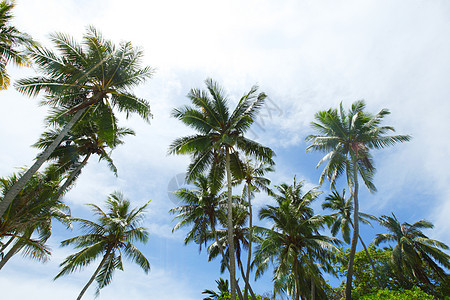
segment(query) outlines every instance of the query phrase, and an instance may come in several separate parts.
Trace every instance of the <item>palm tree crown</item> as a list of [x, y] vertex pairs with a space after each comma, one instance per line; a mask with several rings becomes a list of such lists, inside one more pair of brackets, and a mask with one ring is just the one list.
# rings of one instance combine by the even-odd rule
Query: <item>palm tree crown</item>
[[262, 241], [256, 251], [254, 263], [257, 267], [256, 276], [261, 276], [267, 269], [270, 262], [274, 262], [275, 266], [274, 275], [274, 291], [278, 293], [284, 290], [295, 299], [306, 297], [311, 283], [321, 286], [323, 279], [320, 274], [320, 268], [331, 271], [331, 267], [328, 261], [337, 249], [333, 244], [339, 243], [338, 239], [321, 235], [318, 231], [326, 222], [325, 218], [315, 215], [310, 205], [313, 200], [317, 198], [319, 193], [315, 188], [304, 194], [301, 192], [302, 182], [296, 182], [292, 185], [283, 184], [277, 187], [280, 194], [273, 195], [277, 202], [276, 206], [269, 205], [261, 210], [259, 214], [260, 218], [270, 220], [273, 224], [272, 229], [256, 227], [255, 231], [262, 235]]
[[364, 112], [365, 106], [365, 102], [361, 100], [353, 103], [348, 113], [346, 113], [341, 102], [339, 110], [335, 109], [330, 109], [326, 111], [321, 111], [315, 114], [316, 122], [311, 123], [312, 128], [319, 134], [315, 135], [310, 135], [305, 139], [312, 144], [307, 147], [306, 151], [318, 151], [328, 153], [318, 162], [317, 168], [325, 162], [327, 163], [320, 177], [320, 183], [323, 183], [325, 177], [329, 179], [333, 187], [336, 180], [345, 170], [350, 187], [355, 179], [352, 172], [354, 166], [366, 185], [370, 191], [377, 191], [372, 181], [374, 166], [370, 149], [380, 149], [393, 145], [398, 142], [406, 142], [412, 138], [408, 135], [400, 135], [388, 136], [384, 134], [395, 130], [390, 126], [380, 126], [384, 117], [391, 113], [386, 109], [382, 109], [378, 114], [374, 115]]
[[175, 218], [180, 221], [174, 226], [173, 231], [185, 226], [192, 225], [192, 227], [185, 239], [186, 244], [193, 241], [199, 244], [201, 250], [202, 244], [207, 242], [207, 236], [208, 230], [215, 231], [218, 215], [220, 212], [220, 208], [226, 205], [226, 193], [220, 191], [221, 187], [215, 187], [212, 180], [208, 177], [204, 175], [199, 175], [192, 184], [193, 188], [192, 189], [182, 188], [176, 191], [175, 195], [181, 199], [183, 205], [172, 209], [169, 212], [173, 214], [177, 214]]
[[0, 204], [0, 214], [2, 214], [25, 184], [47, 159], [73, 126], [82, 118], [89, 118], [94, 119], [99, 127], [99, 132], [104, 136], [110, 136], [114, 135], [116, 124], [113, 108], [125, 113], [127, 117], [131, 114], [136, 113], [147, 121], [151, 116], [148, 102], [135, 96], [130, 89], [144, 82], [152, 73], [150, 67], [141, 67], [142, 52], [139, 48], [135, 48], [129, 43], [121, 43], [117, 48], [110, 40], [105, 40], [95, 28], [90, 27], [84, 37], [81, 45], [65, 34], [52, 34], [51, 39], [56, 46], [59, 55], [48, 49], [37, 46], [30, 47], [29, 54], [38, 69], [44, 75], [19, 80], [15, 85], [18, 91], [29, 96], [36, 96], [42, 91], [46, 94], [42, 102], [55, 108], [59, 113], [56, 118], [66, 115], [72, 116], [56, 138], [30, 168], [11, 189]]
[[89, 204], [94, 212], [98, 217], [97, 222], [75, 218], [72, 220], [81, 224], [83, 230], [88, 233], [61, 242], [61, 246], [75, 245], [80, 251], [67, 257], [60, 265], [63, 269], [56, 275], [55, 279], [81, 269], [91, 263], [97, 258], [102, 256], [102, 260], [90, 280], [81, 292], [78, 298], [79, 300], [95, 278], [98, 285], [97, 292], [111, 282], [114, 270], [117, 269], [123, 270], [122, 259], [122, 253], [128, 258], [139, 265], [146, 273], [150, 270], [150, 265], [148, 261], [145, 257], [132, 243], [136, 241], [144, 243], [148, 242], [148, 233], [145, 228], [140, 226], [144, 217], [144, 211], [147, 207], [148, 203], [138, 208], [131, 209], [130, 205], [130, 201], [126, 200], [121, 193], [115, 192], [110, 195], [106, 201], [107, 211], [105, 212], [99, 207], [93, 204]]
[[425, 271], [423, 266], [426, 265], [445, 281], [448, 280], [448, 276], [439, 264], [450, 270], [450, 256], [439, 249], [449, 250], [449, 247], [443, 243], [429, 238], [420, 229], [426, 229], [433, 228], [433, 224], [425, 220], [421, 220], [412, 224], [406, 223], [400, 223], [394, 214], [391, 216], [382, 216], [380, 219], [380, 224], [388, 229], [390, 233], [378, 234], [374, 241], [376, 246], [383, 242], [392, 242], [396, 243], [392, 252], [391, 262], [395, 271], [403, 277], [407, 274], [425, 284], [432, 285]]
[[25, 54], [20, 49], [21, 46], [28, 46], [34, 43], [30, 36], [21, 32], [9, 24], [13, 16], [12, 17], [11, 11], [14, 6], [14, 2], [10, 3], [6, 0], [0, 1], [0, 90], [8, 87], [10, 83], [10, 79], [6, 71], [6, 66], [10, 61], [16, 65], [21, 66], [28, 63], [28, 60]]

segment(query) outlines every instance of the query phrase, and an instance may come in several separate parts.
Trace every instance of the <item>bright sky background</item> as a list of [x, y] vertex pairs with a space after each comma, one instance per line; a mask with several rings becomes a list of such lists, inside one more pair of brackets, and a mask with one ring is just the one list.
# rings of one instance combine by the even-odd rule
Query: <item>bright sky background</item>
[[[169, 115], [172, 109], [188, 103], [186, 96], [190, 88], [204, 88], [204, 80], [211, 76], [228, 91], [231, 105], [255, 84], [270, 97], [249, 136], [276, 151], [276, 173], [269, 175], [274, 184], [291, 183], [294, 175], [307, 181], [308, 188], [317, 185], [320, 171], [314, 168], [322, 155], [305, 153], [305, 136], [311, 133], [309, 126], [316, 111], [338, 106], [341, 100], [346, 108], [355, 100], [366, 99], [368, 111], [375, 113], [385, 107], [391, 111], [384, 124], [394, 126], [399, 134], [411, 134], [413, 141], [374, 153], [377, 172], [374, 180], [379, 192], [372, 195], [361, 187], [361, 211], [378, 216], [394, 212], [402, 223], [427, 219], [435, 224], [435, 229], [427, 234], [450, 245], [450, 137], [450, 83], [450, 3], [446, 1], [255, 1], [234, 1], [40, 0], [16, 0], [13, 24], [45, 45], [49, 45], [48, 34], [55, 32], [67, 33], [79, 40], [88, 25], [93, 25], [114, 42], [129, 41], [145, 50], [145, 63], [155, 68], [155, 76], [134, 92], [150, 101], [154, 117], [150, 125], [135, 117], [120, 123], [136, 130], [136, 136], [127, 138], [112, 154], [120, 176], [114, 177], [105, 164], [92, 159], [66, 198], [76, 217], [91, 217], [85, 203], [102, 203], [111, 192], [119, 190], [137, 206], [151, 199], [146, 225], [151, 233], [149, 244], [140, 247], [150, 261], [152, 269], [148, 276], [132, 263], [124, 262], [125, 272], [116, 272], [112, 284], [101, 291], [100, 299], [145, 299], [198, 300], [203, 289], [217, 289], [214, 281], [220, 277], [218, 262], [208, 263], [205, 251], [199, 254], [197, 245], [183, 246], [184, 231], [170, 233], [174, 224], [168, 212], [174, 205], [168, 197], [167, 186], [172, 177], [184, 172], [189, 157], [166, 156], [168, 145], [176, 138], [191, 132]], [[54, 234], [49, 242], [53, 250], [52, 261], [43, 264], [15, 256], [0, 273], [0, 287], [3, 299], [74, 299], [95, 269], [96, 265], [52, 282], [58, 271], [58, 265], [73, 249], [59, 247], [59, 241], [75, 235], [55, 223]], [[12, 88], [0, 92], [2, 108], [0, 112], [0, 176], [8, 176], [19, 167], [31, 165], [37, 151], [30, 147], [43, 131], [47, 108], [38, 106], [39, 99], [27, 99]], [[271, 289], [271, 275], [268, 271], [253, 287], [260, 294]], [[10, 69], [12, 80], [36, 74], [32, 69]], [[361, 230], [367, 243], [383, 229], [363, 226]], [[259, 208], [272, 200], [260, 194], [255, 201]], [[95, 286], [91, 286], [84, 298], [93, 300]], [[329, 187], [327, 183], [322, 188], [327, 194]]]

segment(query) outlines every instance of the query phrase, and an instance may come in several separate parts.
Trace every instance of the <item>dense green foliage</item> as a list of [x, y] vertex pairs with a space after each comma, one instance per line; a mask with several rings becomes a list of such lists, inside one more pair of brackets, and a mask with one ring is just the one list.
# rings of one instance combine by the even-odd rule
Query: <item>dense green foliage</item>
[[388, 290], [381, 290], [375, 293], [369, 294], [358, 299], [363, 300], [377, 300], [381, 299], [390, 300], [412, 300], [410, 299], [419, 300], [431, 300], [436, 299], [432, 296], [427, 294], [418, 288], [416, 287], [411, 290], [400, 290], [396, 291]]
[[[446, 274], [443, 279], [439, 276], [423, 263], [424, 271], [433, 283], [433, 287], [431, 290], [428, 285], [410, 276], [396, 272], [391, 263], [392, 252], [392, 248], [381, 248], [371, 245], [368, 250], [378, 272], [379, 278], [382, 288], [390, 291], [407, 290], [417, 287], [429, 295], [433, 295], [439, 299], [445, 299], [445, 296], [450, 294], [450, 275]], [[353, 287], [352, 288], [352, 297], [356, 299], [369, 294], [377, 293], [378, 289], [377, 278], [374, 273], [367, 255], [365, 251], [358, 251], [355, 256]], [[341, 276], [345, 276], [349, 253], [348, 248], [335, 262], [335, 267]], [[341, 299], [344, 291], [344, 281], [338, 288], [327, 288], [327, 294], [329, 299]]]

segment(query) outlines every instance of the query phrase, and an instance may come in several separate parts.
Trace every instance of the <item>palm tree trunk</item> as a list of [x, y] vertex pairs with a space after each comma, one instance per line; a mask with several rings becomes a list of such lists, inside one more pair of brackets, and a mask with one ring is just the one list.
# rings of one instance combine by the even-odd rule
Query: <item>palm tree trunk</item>
[[12, 236], [11, 237], [5, 244], [4, 243], [0, 249], [0, 253], [2, 253], [9, 245], [15, 238], [16, 237]]
[[80, 300], [88, 288], [92, 283], [103, 265], [107, 259], [110, 253], [111, 253], [111, 249], [108, 249], [108, 250], [104, 256], [98, 267], [93, 274], [90, 279], [81, 291], [78, 297], [77, 296], [77, 300]]
[[36, 161], [23, 175], [9, 190], [3, 199], [0, 203], [0, 216], [2, 216], [19, 192], [23, 189], [26, 184], [44, 163], [52, 153], [55, 149], [61, 142], [63, 138], [67, 135], [69, 131], [77, 121], [81, 118], [82, 114], [86, 111], [87, 107], [85, 107], [75, 113], [71, 120], [67, 123], [61, 132], [58, 136], [40, 156]]
[[[241, 275], [242, 276], [247, 286], [247, 283], [248, 285], [248, 289], [247, 294], [249, 290], [253, 300], [256, 300], [256, 296], [253, 291], [251, 287], [248, 283], [248, 278], [245, 273], [243, 268], [243, 264], [240, 261], [240, 259], [239, 258]], [[245, 295], [244, 293], [244, 299], [248, 299], [248, 295]]]
[[[296, 282], [295, 287], [295, 300], [299, 300], [300, 298], [300, 281], [298, 272], [297, 267], [297, 261], [295, 258], [294, 262], [294, 266], [293, 266], [295, 282]], [[296, 256], [297, 258], [297, 255]]]
[[66, 190], [71, 184], [76, 177], [77, 176], [78, 176], [81, 171], [82, 168], [86, 165], [89, 158], [90, 158], [91, 154], [90, 153], [86, 155], [86, 156], [80, 165], [71, 173], [62, 186], [58, 189], [56, 197], [59, 198]]
[[311, 300], [315, 300], [316, 299], [315, 284], [313, 279], [311, 279]]
[[226, 152], [226, 170], [227, 176], [228, 194], [227, 225], [229, 252], [229, 256], [230, 266], [229, 270], [230, 274], [230, 282], [231, 300], [236, 300], [236, 283], [235, 274], [236, 270], [235, 265], [235, 256], [233, 227], [232, 210], [233, 205], [232, 204], [232, 193], [231, 178], [230, 161], [230, 157], [229, 150], [227, 147]]
[[355, 157], [353, 160], [353, 174], [354, 188], [353, 192], [354, 206], [354, 228], [349, 258], [347, 274], [346, 285], [346, 300], [351, 300], [352, 279], [353, 273], [353, 266], [359, 234], [359, 211], [358, 192], [359, 184], [358, 186], [357, 169], [357, 160]]
[[[382, 289], [381, 282], [377, 271], [375, 267], [374, 263], [368, 250], [360, 235], [358, 233], [358, 237], [365, 251], [370, 263], [375, 276], [377, 280], [377, 284], [379, 289]], [[350, 224], [354, 229], [353, 223], [350, 219]]]
[[[250, 291], [251, 290], [249, 282], [250, 268], [251, 263], [252, 243], [253, 230], [252, 225], [252, 208], [251, 203], [250, 188], [250, 184], [248, 181], [247, 184], [248, 199], [249, 215], [249, 235], [248, 240], [249, 244], [248, 253], [247, 263], [246, 276], [244, 277], [245, 281], [244, 298], [244, 300], [248, 300], [248, 290], [250, 287]], [[255, 297], [252, 292], [252, 298], [255, 300]]]
[[[230, 270], [230, 266], [227, 259], [226, 258], [222, 245], [219, 241], [216, 230], [215, 229], [214, 221], [210, 216], [211, 228], [216, 242], [218, 246], [224, 262], [228, 270]], [[240, 300], [243, 300], [243, 296], [241, 292], [240, 288], [237, 284], [236, 287], [238, 294]]]
[[3, 258], [0, 262], [0, 270], [2, 269], [4, 265], [8, 262], [10, 258], [20, 250], [23, 244], [19, 242], [21, 241], [19, 239], [8, 252]]

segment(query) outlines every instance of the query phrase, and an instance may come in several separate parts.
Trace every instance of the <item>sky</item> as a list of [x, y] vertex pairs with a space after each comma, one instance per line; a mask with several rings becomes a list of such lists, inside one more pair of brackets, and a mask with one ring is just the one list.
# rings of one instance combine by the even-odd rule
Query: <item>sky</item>
[[[154, 68], [154, 77], [135, 90], [135, 94], [150, 101], [153, 118], [149, 124], [135, 116], [127, 120], [121, 116], [121, 125], [133, 128], [137, 136], [126, 137], [125, 144], [115, 148], [112, 157], [118, 169], [117, 178], [104, 163], [92, 158], [65, 200], [72, 208], [72, 216], [90, 218], [87, 202], [101, 204], [111, 192], [119, 190], [137, 207], [151, 200], [145, 224], [150, 233], [149, 243], [139, 246], [149, 260], [152, 268], [148, 275], [130, 262], [124, 262], [125, 272], [116, 272], [112, 283], [101, 291], [99, 299], [201, 299], [203, 289], [216, 289], [215, 280], [221, 277], [218, 261], [208, 262], [205, 250], [200, 253], [197, 245], [184, 245], [185, 229], [172, 233], [173, 216], [167, 212], [177, 204], [167, 193], [174, 187], [170, 180], [185, 172], [189, 157], [167, 155], [168, 146], [175, 139], [193, 132], [169, 115], [174, 108], [188, 104], [187, 94], [191, 88], [204, 88], [205, 78], [213, 78], [227, 91], [231, 107], [255, 84], [269, 97], [248, 137], [274, 149], [275, 153], [276, 171], [268, 176], [274, 185], [292, 182], [294, 175], [309, 188], [317, 186], [321, 169], [315, 169], [322, 154], [305, 154], [305, 137], [312, 132], [309, 125], [317, 111], [337, 107], [341, 101], [346, 108], [357, 100], [364, 99], [371, 114], [387, 107], [391, 112], [383, 124], [393, 126], [398, 134], [410, 134], [413, 138], [410, 142], [373, 152], [376, 169], [375, 182], [378, 192], [372, 195], [361, 186], [360, 210], [377, 216], [395, 214], [401, 222], [412, 223], [422, 219], [430, 220], [436, 227], [425, 234], [450, 245], [450, 137], [450, 83], [450, 3], [446, 1], [374, 1], [198, 1], [40, 0], [16, 0], [13, 23], [18, 29], [29, 34], [43, 45], [50, 47], [49, 34], [57, 32], [66, 33], [79, 40], [91, 24], [113, 42], [130, 41], [144, 50], [144, 64]], [[44, 264], [15, 255], [0, 273], [0, 288], [5, 299], [50, 299], [75, 298], [95, 269], [95, 265], [54, 281], [60, 262], [74, 250], [59, 247], [59, 242], [75, 235], [78, 230], [68, 231], [55, 222], [53, 235], [49, 241], [52, 251], [51, 260]], [[30, 99], [11, 88], [0, 92], [1, 109], [0, 114], [0, 176], [7, 176], [25, 166], [30, 166], [38, 152], [31, 146], [45, 129], [44, 121], [48, 108], [39, 106], [39, 97]], [[271, 275], [269, 271], [253, 285], [257, 294], [272, 290]], [[34, 75], [36, 70], [8, 67], [12, 80]], [[368, 244], [383, 228], [362, 226], [361, 233]], [[256, 211], [274, 200], [259, 194], [255, 200]], [[85, 299], [94, 299], [95, 286], [85, 294]], [[329, 184], [325, 182], [321, 188], [325, 194], [329, 192]], [[318, 214], [323, 195], [315, 205]]]

